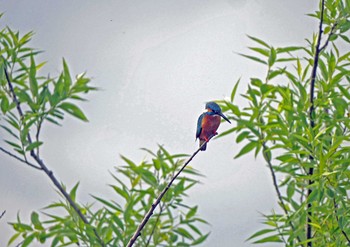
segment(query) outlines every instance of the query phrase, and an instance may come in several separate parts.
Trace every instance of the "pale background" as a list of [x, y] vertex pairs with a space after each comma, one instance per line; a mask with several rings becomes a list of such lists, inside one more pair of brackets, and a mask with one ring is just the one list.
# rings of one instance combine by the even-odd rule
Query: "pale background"
[[[305, 45], [304, 38], [310, 38], [317, 27], [317, 22], [306, 15], [316, 9], [318, 1], [293, 0], [208, 0], [94, 1], [0, 0], [0, 11], [6, 14], [0, 21], [2, 27], [7, 25], [24, 33], [33, 30], [36, 34], [31, 45], [46, 52], [40, 56], [41, 61], [49, 61], [43, 73], [57, 75], [61, 67], [62, 56], [66, 59], [74, 75], [86, 71], [93, 79], [93, 84], [102, 90], [89, 95], [89, 102], [81, 105], [90, 121], [86, 123], [66, 118], [62, 128], [46, 125], [42, 133], [46, 144], [41, 153], [45, 161], [58, 177], [69, 187], [80, 181], [79, 198], [81, 202], [91, 201], [89, 193], [108, 197], [112, 195], [107, 183], [113, 182], [109, 172], [122, 163], [118, 154], [122, 154], [139, 163], [146, 155], [139, 148], [145, 147], [155, 150], [158, 144], [163, 144], [172, 153], [192, 153], [199, 144], [194, 142], [197, 118], [204, 109], [204, 103], [209, 100], [220, 99], [229, 96], [234, 83], [238, 78], [243, 77], [240, 90], [244, 90], [249, 77], [264, 76], [263, 67], [238, 56], [238, 52], [248, 52], [246, 47], [252, 44], [245, 34], [261, 38], [275, 46], [292, 45]], [[245, 239], [262, 226], [260, 212], [269, 213], [277, 204], [269, 172], [262, 159], [248, 156], [236, 160], [232, 159], [239, 150], [233, 135], [211, 142], [206, 152], [201, 152], [191, 164], [207, 177], [201, 179], [203, 184], [191, 189], [187, 202], [191, 205], [199, 204], [199, 214], [212, 225], [204, 229], [212, 232], [204, 246], [251, 246]], [[12, 232], [6, 222], [14, 221], [18, 212], [27, 221], [32, 210], [39, 210], [59, 197], [46, 175], [13, 160], [0, 152], [0, 211], [8, 211], [0, 222], [0, 246], [5, 246]], [[229, 127], [226, 122], [220, 127], [219, 133]], [[5, 133], [0, 129], [0, 137]], [[4, 145], [1, 137], [0, 146]]]

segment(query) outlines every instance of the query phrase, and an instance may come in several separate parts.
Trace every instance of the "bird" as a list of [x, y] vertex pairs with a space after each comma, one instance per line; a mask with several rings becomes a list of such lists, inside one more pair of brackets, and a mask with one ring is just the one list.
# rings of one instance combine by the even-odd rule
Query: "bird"
[[199, 147], [201, 147], [200, 151], [205, 151], [206, 149], [207, 143], [203, 144], [204, 142], [208, 142], [213, 136], [217, 135], [217, 130], [219, 126], [221, 121], [221, 117], [225, 119], [227, 122], [231, 123], [229, 119], [221, 112], [221, 108], [220, 107], [217, 103], [213, 102], [207, 102], [205, 106], [205, 108], [207, 111], [203, 113], [199, 116], [197, 124], [196, 139], [196, 141], [198, 137], [200, 141], [199, 143]]

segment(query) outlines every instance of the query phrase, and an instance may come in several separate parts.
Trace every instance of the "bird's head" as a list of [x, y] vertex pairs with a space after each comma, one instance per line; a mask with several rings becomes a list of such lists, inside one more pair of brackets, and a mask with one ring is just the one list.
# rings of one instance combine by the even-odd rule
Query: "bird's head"
[[231, 123], [227, 117], [221, 112], [221, 108], [220, 107], [217, 103], [213, 102], [208, 102], [207, 104], [206, 102], [205, 110], [206, 108], [209, 112], [213, 112], [213, 113], [218, 115], [220, 116], [230, 123]]

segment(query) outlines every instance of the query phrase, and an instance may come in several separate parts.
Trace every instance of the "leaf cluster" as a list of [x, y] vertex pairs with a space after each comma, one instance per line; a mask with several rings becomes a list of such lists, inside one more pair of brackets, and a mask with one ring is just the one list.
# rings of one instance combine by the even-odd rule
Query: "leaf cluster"
[[[114, 200], [108, 199], [98, 196], [92, 196], [96, 201], [89, 205], [80, 205], [80, 209], [88, 218], [90, 226], [83, 223], [76, 213], [65, 200], [52, 203], [41, 212], [42, 218], [39, 218], [40, 214], [33, 212], [29, 223], [23, 223], [18, 215], [17, 222], [11, 223], [15, 233], [9, 241], [9, 245], [19, 238], [23, 239], [22, 246], [27, 246], [35, 240], [43, 244], [50, 242], [50, 246], [67, 246], [73, 244], [79, 244], [79, 246], [99, 246], [91, 226], [95, 228], [107, 246], [125, 246], [142, 220], [144, 216], [168, 181], [179, 168], [187, 155], [180, 154], [172, 155], [161, 145], [156, 153], [147, 149], [143, 149], [151, 156], [151, 160], [144, 160], [139, 165], [122, 155], [124, 165], [117, 167], [115, 172], [111, 174], [115, 182], [109, 185], [115, 194]], [[135, 246], [193, 246], [203, 243], [210, 233], [203, 234], [202, 226], [208, 223], [198, 215], [198, 206], [189, 206], [183, 201], [189, 189], [198, 183], [199, 172], [188, 166], [184, 171], [184, 175], [180, 177], [161, 202], [159, 209], [152, 217], [145, 227], [137, 241]], [[76, 203], [77, 184], [70, 192], [70, 195]]]
[[[311, 241], [316, 246], [344, 246], [349, 243], [350, 227], [348, 190], [350, 189], [349, 147], [350, 135], [350, 93], [350, 53], [342, 50], [349, 47], [350, 11], [350, 1], [325, 1], [322, 45], [317, 49], [318, 36], [314, 35], [305, 46], [292, 46], [276, 48], [256, 37], [248, 36], [255, 46], [249, 48], [252, 54], [240, 54], [243, 56], [266, 67], [266, 78], [251, 78], [247, 85], [247, 91], [241, 95], [246, 101], [246, 107], [241, 107], [234, 102], [240, 80], [235, 84], [229, 101], [220, 101], [223, 110], [237, 125], [220, 135], [221, 136], [236, 134], [235, 141], [244, 145], [234, 158], [238, 158], [252, 152], [257, 156], [261, 154], [271, 172], [273, 182], [282, 212], [263, 215], [265, 227], [250, 237], [256, 243], [281, 242], [288, 246], [304, 246]], [[308, 223], [312, 228], [313, 238], [307, 238], [305, 230]], [[315, 83], [312, 95], [309, 89], [314, 76]], [[318, 66], [316, 75], [312, 73], [317, 57]], [[320, 10], [310, 15], [320, 20]], [[311, 167], [313, 174], [309, 173]]]

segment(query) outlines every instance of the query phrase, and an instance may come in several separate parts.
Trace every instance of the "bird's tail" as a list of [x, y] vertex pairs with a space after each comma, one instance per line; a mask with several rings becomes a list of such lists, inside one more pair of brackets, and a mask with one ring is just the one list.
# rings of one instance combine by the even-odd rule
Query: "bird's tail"
[[200, 145], [198, 146], [202, 148], [199, 150], [204, 151], [205, 151], [207, 146], [207, 143], [205, 143], [202, 147], [202, 144], [206, 141], [204, 140], [200, 140], [199, 144]]

